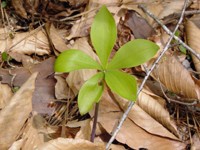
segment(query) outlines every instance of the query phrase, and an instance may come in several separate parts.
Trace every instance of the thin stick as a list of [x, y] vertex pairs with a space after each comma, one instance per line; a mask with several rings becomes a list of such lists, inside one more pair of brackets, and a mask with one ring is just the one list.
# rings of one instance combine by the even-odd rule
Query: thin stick
[[[172, 34], [169, 39], [164, 48], [161, 52], [159, 56], [154, 63], [147, 73], [137, 92], [137, 97], [143, 88], [144, 86], [144, 85], [149, 77], [151, 73], [156, 66], [158, 64], [162, 57], [168, 49], [173, 38], [175, 33], [177, 30], [183, 19], [184, 14], [188, 1], [189, 0], [185, 0], [185, 1], [181, 15], [181, 16]], [[128, 114], [132, 108], [132, 107], [134, 104], [133, 100], [132, 102], [129, 103], [128, 107], [125, 111], [123, 115], [119, 121], [119, 123], [117, 127], [115, 129], [112, 134], [112, 136], [106, 146], [106, 150], [109, 150], [110, 145], [111, 145], [115, 138], [121, 127], [128, 115]]]
[[171, 36], [174, 36], [172, 37], [176, 40], [184, 47], [189, 51], [200, 60], [200, 54], [196, 52], [194, 51], [196, 50], [194, 50], [186, 44], [178, 37], [172, 34], [172, 32], [158, 19], [149, 11], [144, 8], [144, 6], [140, 5], [139, 4], [139, 8], [140, 8], [151, 17], [165, 30], [165, 32]]

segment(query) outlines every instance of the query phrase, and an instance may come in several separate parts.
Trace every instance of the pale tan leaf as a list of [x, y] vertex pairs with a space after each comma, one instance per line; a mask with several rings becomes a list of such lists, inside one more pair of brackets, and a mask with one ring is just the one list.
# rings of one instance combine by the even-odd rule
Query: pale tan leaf
[[81, 126], [80, 130], [76, 135], [75, 139], [79, 139], [90, 140], [91, 134], [91, 124], [90, 126], [91, 119], [86, 119], [88, 120], [85, 120], [83, 125]]
[[[2, 40], [0, 46], [0, 50], [1, 52], [9, 50], [13, 52], [15, 52], [25, 54], [29, 54], [27, 55], [34, 54], [41, 55], [50, 54], [50, 50], [47, 38], [43, 31], [37, 31], [37, 29], [30, 32], [18, 33], [16, 33], [13, 39], [8, 37], [7, 38], [7, 39]], [[3, 34], [5, 34], [3, 28], [1, 28], [0, 31], [0, 35]]]
[[[139, 106], [136, 104], [135, 103], [128, 115], [128, 118], [134, 122], [134, 123], [148, 132], [152, 134], [164, 137], [166, 137], [177, 140], [179, 139], [167, 129], [161, 123], [155, 119], [153, 118], [156, 116], [151, 116], [152, 111], [149, 115], [147, 110], [147, 112], [143, 109]], [[129, 102], [129, 101], [115, 94], [114, 95], [116, 100], [123, 110], [125, 111]]]
[[150, 25], [154, 25], [153, 24], [155, 21], [140, 9], [137, 4], [141, 4], [142, 2], [143, 6], [144, 4], [147, 10], [148, 10], [157, 17], [159, 16], [159, 15], [163, 10], [164, 9], [162, 3], [158, 2], [160, 1], [148, 0], [148, 2], [143, 3], [142, 1], [134, 2], [136, 1], [128, 0], [124, 0], [124, 2], [122, 6], [120, 7], [123, 9], [132, 10], [136, 11], [139, 15], [141, 15], [143, 19], [145, 19]]
[[23, 146], [24, 140], [22, 139], [15, 141], [8, 150], [21, 150], [22, 144]]
[[[4, 108], [4, 109], [0, 111], [0, 149], [4, 150], [11, 146], [11, 145], [16, 139], [20, 130], [24, 124], [27, 119], [29, 115], [32, 110], [32, 97], [35, 87], [35, 80], [37, 76], [37, 73], [35, 73], [31, 75], [31, 76], [15, 94], [10, 101]], [[14, 129], [13, 127], [14, 125]]]
[[22, 150], [30, 150], [35, 148], [41, 145], [45, 142], [51, 139], [47, 135], [53, 132], [49, 132], [46, 128], [46, 124], [47, 124], [43, 118], [41, 116], [34, 112], [32, 117], [28, 121], [25, 128], [22, 132], [23, 132], [22, 137], [22, 138], [24, 141], [24, 143], [22, 147]]
[[78, 149], [85, 150], [105, 150], [105, 147], [103, 143], [92, 143], [86, 140], [80, 139], [72, 139], [68, 138], [68, 139], [61, 138], [57, 138], [57, 139], [49, 141], [42, 145], [38, 147], [38, 150], [80, 150]]
[[[186, 146], [182, 143], [175, 140], [171, 140], [167, 138], [161, 138], [163, 137], [153, 135], [147, 132], [135, 124], [128, 118], [127, 118], [124, 123], [116, 137], [117, 141], [118, 141], [121, 143], [126, 144], [131, 147], [131, 148], [136, 149], [144, 148], [152, 150], [156, 149], [163, 150], [182, 149]], [[113, 128], [118, 122], [121, 117], [122, 113], [120, 112], [111, 112], [107, 113], [101, 113], [98, 119], [101, 124], [106, 130], [109, 133], [111, 133]], [[142, 118], [140, 119], [145, 119], [143, 118]], [[151, 122], [148, 123], [151, 124]]]
[[1, 88], [0, 93], [0, 108], [1, 110], [4, 106], [5, 108], [5, 105], [9, 102], [11, 97], [12, 97], [13, 94], [11, 88], [6, 84], [4, 84], [0, 83], [0, 90]]
[[54, 46], [57, 51], [62, 52], [65, 50], [69, 49], [69, 48], [66, 44], [64, 40], [64, 35], [63, 38], [60, 32], [63, 30], [58, 30], [53, 26], [55, 25], [51, 25], [50, 30], [50, 35], [49, 35]]
[[[82, 70], [81, 70], [70, 72], [66, 80], [69, 86], [72, 90], [75, 95], [77, 94], [81, 87], [84, 82], [94, 75], [97, 71], [93, 69], [84, 69]], [[95, 59], [97, 59], [97, 57], [95, 53], [94, 53], [87, 40], [87, 38], [83, 38], [76, 40], [72, 48], [75, 49], [77, 49], [81, 50], [90, 56]]]
[[[169, 130], [173, 133], [178, 137], [180, 137], [179, 136], [175, 122], [170, 119], [170, 117], [169, 112], [165, 109], [164, 108], [158, 101], [146, 92], [144, 90], [139, 94], [138, 99], [136, 103], [147, 113], [153, 118]], [[160, 99], [162, 99], [161, 97]]]
[[[134, 105], [130, 112], [129, 113], [128, 118], [141, 128], [152, 134], [173, 139], [178, 140], [176, 136], [174, 135], [169, 131], [161, 124], [152, 117], [136, 104], [134, 104]], [[115, 94], [114, 93], [112, 97], [111, 93], [110, 95], [106, 92], [105, 92], [102, 97], [99, 108], [99, 115], [106, 114], [110, 112], [121, 112], [121, 111], [126, 109], [129, 102], [130, 101], [126, 100], [119, 96]], [[94, 113], [90, 112], [90, 115], [93, 116], [93, 114]], [[101, 125], [101, 121], [99, 121], [100, 123]], [[107, 91], [106, 89], [105, 91]], [[114, 126], [113, 127], [114, 129]]]
[[179, 95], [180, 96], [182, 96], [186, 99], [180, 99], [181, 101], [185, 101], [192, 102], [194, 98], [195, 99], [199, 99], [200, 95], [200, 89], [195, 80], [191, 76], [187, 69], [185, 69], [182, 65], [178, 60], [178, 59], [173, 56], [165, 56], [159, 64], [159, 65], [153, 72], [153, 76], [160, 82], [169, 90]]
[[159, 18], [161, 19], [171, 14], [181, 12], [182, 9], [184, 4], [184, 0], [180, 0], [176, 1], [169, 1], [167, 2], [163, 1], [163, 3], [162, 3], [164, 7], [163, 11], [159, 14]]
[[73, 99], [75, 96], [73, 92], [69, 87], [67, 84], [66, 80], [62, 77], [57, 75], [54, 76], [54, 77], [57, 81], [55, 87], [55, 97], [58, 99]]
[[[186, 24], [186, 35], [189, 46], [194, 49], [197, 53], [200, 53], [200, 44], [199, 46], [200, 38], [200, 27], [199, 23], [200, 15], [196, 15], [198, 16], [195, 16], [189, 19]], [[199, 73], [200, 71], [200, 61], [193, 55], [192, 54], [193, 63], [194, 61], [195, 68]]]

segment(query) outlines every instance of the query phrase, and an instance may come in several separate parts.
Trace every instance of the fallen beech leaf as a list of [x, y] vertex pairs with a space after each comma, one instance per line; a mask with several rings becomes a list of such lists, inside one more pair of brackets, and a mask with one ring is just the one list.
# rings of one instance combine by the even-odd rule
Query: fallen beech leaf
[[22, 148], [22, 150], [30, 150], [34, 149], [40, 145], [41, 145], [45, 142], [50, 140], [51, 138], [47, 135], [52, 133], [47, 130], [46, 124], [47, 124], [44, 119], [39, 115], [37, 113], [33, 112], [33, 116], [29, 119], [25, 127], [22, 131], [22, 137], [21, 137], [24, 141]]
[[169, 130], [178, 137], [180, 137], [179, 136], [175, 122], [173, 122], [170, 118], [169, 112], [165, 109], [164, 108], [159, 102], [148, 94], [143, 90], [142, 90], [138, 97], [138, 99], [136, 103], [147, 113], [153, 118]]
[[6, 104], [10, 101], [10, 97], [11, 98], [13, 94], [10, 87], [6, 84], [4, 84], [0, 83], [0, 90], [1, 88], [0, 93], [0, 109], [4, 108]]
[[162, 4], [164, 7], [164, 8], [162, 12], [160, 12], [159, 17], [159, 19], [161, 19], [171, 14], [181, 12], [184, 4], [184, 0], [181, 0], [177, 1], [171, 1], [167, 2], [163, 1]]
[[48, 150], [46, 149], [51, 150], [77, 150], [81, 148], [81, 150], [105, 150], [105, 147], [103, 143], [92, 143], [86, 140], [80, 139], [72, 139], [68, 138], [68, 139], [61, 138], [57, 138], [57, 139], [49, 141], [38, 147], [38, 150]]
[[137, 12], [130, 10], [128, 11], [127, 12], [125, 16], [125, 25], [130, 28], [133, 33], [133, 34], [136, 39], [139, 38], [146, 39], [151, 36], [151, 35], [155, 33], [154, 29], [150, 26], [146, 20], [140, 16], [139, 15]]
[[[193, 17], [188, 20], [186, 24], [186, 35], [189, 46], [194, 49], [197, 53], [200, 53], [200, 44], [199, 46], [200, 38], [200, 25], [199, 23], [200, 15], [197, 15]], [[195, 68], [199, 73], [200, 71], [200, 63], [199, 59], [198, 59], [193, 55], [192, 54], [193, 63], [194, 62]]]
[[[162, 137], [166, 137], [172, 139], [178, 140], [178, 138], [167, 129], [158, 121], [155, 119], [153, 118], [157, 116], [151, 116], [152, 112], [151, 111], [149, 115], [147, 109], [146, 111], [144, 110], [148, 108], [143, 109], [139, 106], [136, 104], [135, 103], [128, 115], [128, 118], [134, 122], [137, 125], [148, 132], [152, 134], [157, 135]], [[129, 102], [123, 98], [115, 94], [114, 95], [115, 99], [123, 110], [125, 110], [126, 109]]]
[[[37, 31], [37, 29], [34, 30], [29, 32], [20, 33], [16, 33], [13, 39], [9, 38], [2, 40], [0, 46], [0, 50], [1, 52], [9, 50], [10, 51], [25, 54], [31, 55], [32, 54], [43, 55], [48, 54], [46, 55], [50, 54], [50, 50], [47, 38], [43, 31], [41, 30]], [[0, 34], [4, 34], [4, 29], [2, 28], [0, 28]]]
[[[116, 137], [116, 140], [120, 142], [121, 143], [126, 144], [133, 149], [141, 149], [139, 148], [154, 149], [164, 150], [171, 149], [184, 149], [185, 146], [187, 146], [183, 143], [179, 142], [175, 140], [171, 140], [167, 138], [165, 138], [158, 136], [153, 135], [147, 132], [135, 124], [128, 118], [127, 118], [124, 123]], [[120, 112], [110, 112], [108, 113], [101, 113], [98, 118], [101, 125], [105, 128], [108, 133], [111, 133], [113, 128], [113, 126], [115, 126], [121, 117], [122, 113]]]
[[67, 84], [66, 80], [62, 77], [57, 75], [54, 76], [54, 77], [57, 81], [55, 87], [55, 95], [57, 99], [73, 99], [75, 96], [73, 92], [69, 87]]
[[[19, 132], [23, 126], [29, 115], [32, 110], [32, 98], [35, 87], [35, 80], [37, 76], [37, 73], [34, 73], [23, 85], [12, 98], [9, 103], [5, 106], [3, 110], [0, 111], [0, 149], [6, 149], [11, 146], [11, 145], [16, 139]], [[12, 128], [13, 124], [16, 127]]]
[[199, 99], [200, 97], [200, 89], [197, 82], [194, 79], [191, 75], [174, 56], [165, 56], [159, 64], [159, 65], [153, 72], [153, 76], [159, 81], [169, 90], [179, 95], [180, 96], [182, 96], [187, 99], [180, 99], [180, 101], [184, 101], [191, 102], [194, 100], [192, 99]]
[[24, 140], [22, 139], [15, 141], [8, 150], [20, 150], [24, 142]]
[[79, 139], [90, 140], [91, 134], [91, 126], [90, 125], [91, 119], [88, 119], [84, 121], [84, 125], [83, 123], [79, 131], [76, 135], [75, 139]]
[[50, 30], [50, 35], [49, 35], [54, 46], [56, 50], [60, 51], [58, 52], [63, 52], [65, 50], [69, 49], [69, 48], [66, 44], [64, 40], [64, 37], [61, 37], [60, 30], [58, 30], [53, 26], [55, 25], [51, 25]]

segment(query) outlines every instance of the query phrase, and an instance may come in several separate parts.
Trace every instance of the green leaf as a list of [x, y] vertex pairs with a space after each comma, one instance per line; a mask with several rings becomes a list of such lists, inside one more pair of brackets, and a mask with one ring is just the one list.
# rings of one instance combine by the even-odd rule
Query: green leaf
[[159, 46], [152, 42], [148, 40], [141, 39], [138, 39], [131, 41], [122, 46], [116, 53], [115, 55], [108, 65], [108, 69], [114, 69], [127, 68], [136, 66], [140, 65], [149, 60], [155, 55], [159, 48]]
[[116, 70], [111, 70], [106, 72], [105, 73], [105, 80], [107, 84], [112, 91], [116, 93], [122, 97], [132, 101], [134, 101], [136, 100], [137, 88], [137, 83], [135, 77], [123, 72]]
[[104, 75], [104, 73], [100, 72], [95, 75], [87, 81], [84, 83], [79, 92], [78, 99], [78, 104], [79, 110], [82, 116], [88, 112], [92, 109], [94, 103], [98, 103], [102, 95], [104, 87], [103, 81]]
[[186, 54], [187, 53], [187, 49], [182, 45], [180, 45], [179, 48], [182, 53]]
[[7, 2], [6, 1], [2, 1], [1, 3], [1, 7], [4, 8], [7, 6]]
[[57, 72], [68, 72], [80, 69], [97, 69], [101, 70], [101, 66], [94, 60], [89, 56], [80, 50], [77, 50], [71, 49], [63, 52], [59, 55], [55, 62], [54, 69]]
[[91, 27], [91, 40], [97, 54], [99, 58], [104, 69], [105, 69], [108, 62], [108, 59], [115, 43], [117, 36], [117, 31], [115, 23], [115, 21], [112, 15], [108, 10], [105, 5], [103, 6], [102, 6], [98, 13], [96, 15], [94, 19], [93, 23]]
[[2, 60], [4, 61], [8, 61], [8, 54], [5, 52], [3, 52], [1, 56], [2, 56]]

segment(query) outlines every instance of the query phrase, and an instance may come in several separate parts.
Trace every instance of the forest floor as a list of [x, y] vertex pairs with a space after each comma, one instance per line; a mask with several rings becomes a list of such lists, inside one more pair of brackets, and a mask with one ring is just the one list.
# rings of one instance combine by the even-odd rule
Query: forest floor
[[[151, 150], [157, 149], [162, 150], [196, 150], [200, 149], [200, 80], [199, 74], [200, 70], [200, 0], [194, 0], [112, 0], [108, 1], [104, 0], [35, 0], [31, 1], [25, 0], [1, 0], [0, 29], [0, 132], [0, 150], [30, 150], [34, 149], [43, 150], [104, 150], [107, 143], [107, 149], [118, 150], [144, 149]], [[135, 103], [128, 114], [122, 126], [118, 126], [122, 116], [126, 111], [130, 101], [120, 97], [106, 88], [99, 104], [99, 112], [94, 143], [90, 142], [90, 139], [94, 117], [94, 109], [85, 115], [81, 116], [77, 104], [77, 96], [82, 84], [93, 75], [96, 71], [87, 69], [75, 71], [68, 73], [55, 73], [54, 68], [54, 62], [58, 55], [64, 51], [70, 49], [82, 50], [92, 57], [96, 58], [90, 39], [90, 28], [95, 15], [102, 5], [106, 5], [113, 16], [117, 27], [117, 39], [111, 55], [112, 57], [123, 44], [135, 39], [147, 39], [156, 43], [160, 48], [156, 56], [146, 63], [136, 67], [125, 69], [123, 71], [135, 76], [139, 87], [144, 79], [150, 74]], [[108, 144], [117, 127], [121, 128], [112, 143]], [[178, 23], [178, 30], [172, 34]], [[168, 42], [173, 36], [177, 36], [172, 41]]]

